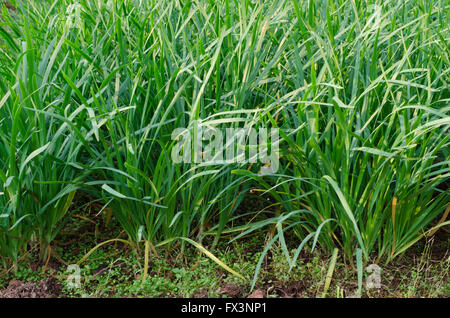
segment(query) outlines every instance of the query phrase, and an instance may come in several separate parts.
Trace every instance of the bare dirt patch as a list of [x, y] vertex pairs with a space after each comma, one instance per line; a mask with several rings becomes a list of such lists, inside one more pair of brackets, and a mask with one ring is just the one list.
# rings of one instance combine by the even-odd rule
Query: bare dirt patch
[[0, 298], [54, 298], [61, 297], [62, 291], [62, 286], [60, 282], [54, 278], [50, 278], [42, 279], [39, 283], [31, 282], [27, 282], [25, 283], [21, 281], [15, 280], [10, 281], [8, 287], [4, 290], [0, 292]]

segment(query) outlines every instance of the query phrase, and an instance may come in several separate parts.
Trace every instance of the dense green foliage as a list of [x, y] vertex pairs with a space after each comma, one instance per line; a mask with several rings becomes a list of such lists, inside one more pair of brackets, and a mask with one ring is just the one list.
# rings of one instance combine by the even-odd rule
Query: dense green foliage
[[[74, 196], [84, 191], [104, 201], [125, 230], [132, 244], [143, 241], [151, 245], [172, 244], [178, 236], [201, 241], [204, 235], [214, 234], [217, 242], [223, 232], [245, 235], [255, 231], [275, 229], [272, 242], [279, 240], [292, 267], [304, 245], [331, 250], [339, 246], [351, 260], [356, 249], [366, 260], [373, 255], [388, 261], [402, 253], [425, 234], [433, 220], [444, 212], [449, 203], [450, 150], [449, 82], [449, 5], [445, 0], [369, 1], [337, 0], [314, 1], [280, 0], [267, 1], [111, 0], [10, 1], [15, 8], [2, 7], [0, 22], [0, 254], [15, 263], [31, 242], [40, 242], [42, 259], [65, 220]], [[193, 130], [214, 125], [220, 127], [281, 128], [280, 167], [273, 175], [259, 176], [261, 165], [174, 163], [171, 157], [173, 147], [172, 132], [182, 126]], [[265, 197], [266, 208], [242, 215], [239, 211], [252, 187]], [[285, 244], [285, 232], [294, 232], [302, 243], [292, 257]]]

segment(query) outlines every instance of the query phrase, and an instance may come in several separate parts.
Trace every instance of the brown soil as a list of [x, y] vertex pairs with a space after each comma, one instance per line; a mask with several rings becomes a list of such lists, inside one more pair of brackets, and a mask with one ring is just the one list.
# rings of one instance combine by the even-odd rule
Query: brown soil
[[51, 277], [41, 280], [39, 283], [31, 282], [24, 283], [21, 281], [16, 280], [10, 281], [8, 287], [4, 290], [0, 292], [0, 298], [56, 298], [62, 296], [62, 284], [56, 279]]
[[220, 293], [229, 297], [234, 298], [239, 298], [243, 296], [244, 292], [244, 290], [240, 286], [233, 284], [226, 284], [221, 288]]

